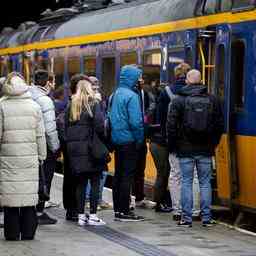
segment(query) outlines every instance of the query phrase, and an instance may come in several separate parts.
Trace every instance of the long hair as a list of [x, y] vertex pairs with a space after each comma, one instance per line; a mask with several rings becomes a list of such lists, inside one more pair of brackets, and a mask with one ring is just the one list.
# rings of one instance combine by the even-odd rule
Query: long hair
[[81, 115], [82, 111], [86, 111], [92, 118], [93, 116], [92, 108], [95, 103], [95, 95], [90, 82], [86, 80], [82, 80], [78, 83], [77, 88], [77, 92], [72, 97], [70, 112], [70, 116], [69, 120], [73, 122], [76, 121], [80, 120]]

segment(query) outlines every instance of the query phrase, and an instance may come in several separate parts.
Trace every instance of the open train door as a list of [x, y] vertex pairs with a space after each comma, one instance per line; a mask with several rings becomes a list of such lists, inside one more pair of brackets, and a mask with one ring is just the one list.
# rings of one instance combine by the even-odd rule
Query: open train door
[[216, 65], [215, 72], [215, 81], [214, 92], [217, 97], [222, 101], [225, 121], [225, 131], [220, 143], [216, 151], [216, 161], [218, 197], [223, 205], [231, 205], [238, 196], [239, 192], [239, 184], [237, 166], [237, 158], [234, 122], [234, 96], [231, 78], [232, 61], [232, 51], [231, 47], [232, 39], [232, 33], [230, 25], [218, 25], [216, 28], [216, 44], [215, 61]]

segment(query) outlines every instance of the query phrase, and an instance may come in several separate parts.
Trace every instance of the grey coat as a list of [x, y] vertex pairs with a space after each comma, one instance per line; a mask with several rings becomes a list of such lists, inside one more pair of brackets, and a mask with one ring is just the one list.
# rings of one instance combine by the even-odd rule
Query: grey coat
[[58, 134], [56, 126], [55, 108], [53, 102], [49, 96], [47, 96], [48, 92], [45, 88], [38, 86], [31, 86], [30, 91], [32, 95], [32, 99], [40, 105], [43, 116], [44, 123], [46, 135], [46, 140], [48, 147], [50, 151], [55, 152], [59, 149], [60, 145], [58, 137]]
[[20, 95], [14, 94], [9, 90], [10, 95], [6, 98], [0, 99], [0, 139], [1, 143], [0, 150], [0, 205], [6, 207], [23, 207], [36, 205], [38, 201], [39, 160], [44, 160], [46, 157], [46, 149], [45, 132], [42, 115], [39, 105], [33, 101], [27, 87], [21, 90], [19, 89], [19, 93], [24, 92]]

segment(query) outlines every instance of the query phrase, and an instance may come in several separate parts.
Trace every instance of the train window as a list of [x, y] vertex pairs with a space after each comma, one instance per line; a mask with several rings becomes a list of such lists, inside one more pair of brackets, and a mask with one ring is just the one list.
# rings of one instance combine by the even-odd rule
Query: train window
[[[175, 77], [174, 70], [177, 65], [184, 62], [184, 50], [183, 48], [181, 49], [174, 49], [171, 51], [169, 51], [169, 72], [168, 77], [169, 83], [173, 83], [175, 81]], [[192, 48], [188, 48], [186, 49], [190, 49]]]
[[222, 0], [221, 3], [221, 12], [230, 11], [232, 8], [232, 0]]
[[245, 99], [245, 88], [244, 75], [245, 55], [245, 42], [239, 40], [237, 41], [232, 42], [231, 49], [231, 84], [233, 88], [234, 105], [235, 109], [240, 109], [244, 107]]
[[69, 79], [71, 79], [71, 77], [75, 74], [80, 73], [80, 59], [77, 57], [72, 57], [74, 58], [69, 58], [68, 61], [68, 71]]
[[56, 87], [63, 85], [63, 81], [65, 69], [64, 58], [55, 58], [53, 62], [54, 63], [53, 66], [53, 70], [55, 75], [55, 79]]
[[217, 74], [216, 85], [216, 94], [220, 99], [224, 100], [225, 81], [225, 50], [224, 45], [220, 45], [218, 49], [218, 53], [217, 68]]
[[153, 81], [159, 82], [160, 80], [161, 61], [161, 51], [159, 50], [154, 50], [156, 51], [144, 52], [143, 57], [143, 75], [145, 82], [145, 84], [149, 85]]
[[113, 57], [106, 57], [102, 59], [102, 78], [101, 82], [102, 82], [103, 91], [104, 95], [109, 96], [113, 92], [115, 85], [116, 78], [115, 65], [115, 58]]
[[216, 13], [216, 9], [217, 5], [215, 4], [217, 4], [217, 0], [207, 0], [206, 5], [205, 3], [204, 14], [212, 14]]
[[236, 0], [234, 1], [233, 2], [233, 9], [248, 7], [253, 6], [255, 4], [255, 0]]
[[192, 48], [191, 47], [188, 47], [185, 49], [186, 63], [188, 63], [192, 68], [193, 64], [193, 55]]
[[88, 76], [96, 76], [96, 59], [94, 58], [85, 58], [84, 62], [85, 74]]
[[129, 53], [121, 54], [120, 65], [122, 67], [126, 65], [137, 64], [137, 53], [135, 52], [131, 52]]

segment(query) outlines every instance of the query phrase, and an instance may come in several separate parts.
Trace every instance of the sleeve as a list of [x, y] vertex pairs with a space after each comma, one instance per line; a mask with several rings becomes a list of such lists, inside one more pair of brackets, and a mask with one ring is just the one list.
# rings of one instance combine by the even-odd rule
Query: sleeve
[[170, 153], [171, 153], [175, 152], [176, 148], [178, 134], [178, 130], [179, 124], [178, 124], [180, 117], [179, 103], [179, 99], [177, 98], [178, 99], [174, 99], [172, 104], [170, 105], [169, 110], [167, 116], [166, 129], [168, 148]]
[[127, 110], [128, 112], [128, 121], [132, 134], [138, 144], [143, 143], [144, 139], [144, 123], [142, 118], [142, 114], [139, 96], [138, 95], [134, 93], [134, 94], [130, 99], [128, 102]]
[[151, 93], [147, 93], [148, 95], [149, 102], [149, 106], [145, 113], [147, 117], [151, 120], [153, 120], [154, 116], [155, 116], [156, 108], [156, 100], [155, 96]]
[[38, 111], [38, 121], [36, 131], [36, 138], [37, 142], [38, 154], [39, 160], [45, 160], [47, 156], [46, 138], [45, 137], [45, 130], [42, 113], [40, 109]]
[[104, 137], [104, 115], [101, 109], [101, 107], [99, 103], [97, 103], [96, 105], [95, 103], [94, 110], [94, 115], [93, 122], [94, 128], [99, 137], [102, 138]]
[[213, 100], [215, 101], [214, 112], [214, 132], [212, 137], [214, 140], [213, 142], [215, 147], [219, 144], [221, 137], [224, 131], [224, 118], [223, 107], [221, 103], [221, 101], [216, 98]]

